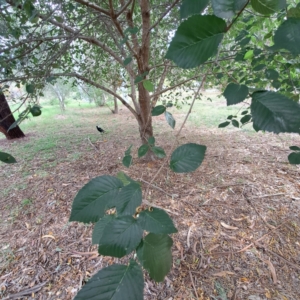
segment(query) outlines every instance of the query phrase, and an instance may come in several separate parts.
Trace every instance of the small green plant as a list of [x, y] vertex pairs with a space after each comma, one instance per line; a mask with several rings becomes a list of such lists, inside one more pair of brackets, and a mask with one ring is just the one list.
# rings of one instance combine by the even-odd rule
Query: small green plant
[[[120, 258], [135, 252], [128, 265], [116, 264], [102, 269], [89, 280], [75, 298], [76, 300], [83, 299], [129, 299], [142, 300], [143, 296], [144, 283], [143, 268], [148, 271], [150, 277], [157, 282], [162, 282], [172, 267], [172, 256], [171, 249], [173, 241], [169, 235], [178, 232], [172, 220], [164, 210], [143, 205], [141, 184], [121, 172], [115, 177], [106, 175], [94, 178], [81, 189], [74, 199], [71, 212], [70, 221], [79, 221], [85, 223], [95, 223], [92, 235], [92, 244], [98, 244], [98, 254]], [[200, 166], [204, 158], [206, 147], [198, 144], [186, 144], [177, 148], [173, 153], [170, 160], [170, 168], [175, 172], [179, 173], [192, 172]], [[152, 136], [148, 141], [147, 146], [153, 150], [155, 140]], [[131, 163], [132, 158], [130, 154], [131, 146], [125, 153]]]
[[31, 203], [32, 205], [32, 199], [23, 199], [21, 202], [21, 204], [23, 208], [30, 205]]

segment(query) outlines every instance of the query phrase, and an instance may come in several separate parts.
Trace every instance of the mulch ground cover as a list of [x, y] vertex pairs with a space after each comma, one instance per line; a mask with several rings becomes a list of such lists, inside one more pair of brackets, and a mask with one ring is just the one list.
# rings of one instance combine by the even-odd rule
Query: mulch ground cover
[[[58, 142], [55, 152], [57, 158], [56, 163], [49, 167], [49, 161], [40, 157], [30, 161], [19, 159], [19, 163], [14, 165], [1, 165], [0, 176], [1, 190], [13, 186], [0, 201], [1, 210], [0, 281], [0, 294], [3, 299], [72, 299], [89, 278], [100, 269], [114, 263], [128, 260], [99, 256], [96, 247], [91, 245], [92, 226], [68, 221], [73, 199], [80, 188], [92, 178], [102, 175], [116, 175], [120, 170], [142, 183], [145, 199], [154, 205], [166, 209], [176, 224], [179, 233], [173, 235], [173, 267], [163, 283], [155, 283], [145, 276], [145, 299], [155, 299], [182, 300], [187, 299], [256, 300], [265, 299], [296, 300], [300, 298], [300, 168], [287, 163], [288, 146], [299, 143], [299, 135], [247, 134], [236, 129], [224, 130], [210, 129], [203, 127], [195, 128], [190, 124], [184, 128], [177, 145], [192, 142], [207, 145], [206, 159], [196, 172], [185, 174], [175, 174], [165, 165], [152, 183], [148, 185], [160, 167], [162, 161], [144, 162], [134, 157], [134, 164], [127, 170], [121, 162], [125, 150], [132, 144], [135, 151], [140, 144], [138, 134], [125, 132], [126, 127], [135, 126], [135, 121], [124, 111], [118, 116], [111, 116], [107, 128], [118, 119], [118, 130], [112, 134], [99, 136], [99, 140], [92, 142], [80, 128], [76, 129], [82, 138], [71, 150], [64, 150], [63, 141]], [[174, 138], [165, 124], [156, 136], [156, 143], [170, 153]], [[34, 133], [17, 143], [21, 147], [31, 140], [38, 138], [40, 134]], [[8, 152], [13, 145], [1, 140], [1, 149]], [[157, 128], [166, 122], [158, 118], [154, 123]], [[74, 153], [81, 155], [68, 159]]]

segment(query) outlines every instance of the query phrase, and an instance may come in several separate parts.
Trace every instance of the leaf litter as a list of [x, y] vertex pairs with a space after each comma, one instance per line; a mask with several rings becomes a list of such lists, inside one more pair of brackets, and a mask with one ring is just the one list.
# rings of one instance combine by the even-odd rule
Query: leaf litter
[[[299, 137], [294, 135], [280, 136], [269, 134], [247, 134], [235, 129], [217, 130], [204, 127], [196, 128], [191, 125], [185, 127], [182, 143], [186, 141], [207, 145], [207, 153], [203, 163], [198, 170], [190, 174], [174, 174], [165, 166], [143, 197], [147, 202], [170, 211], [179, 232], [173, 236], [173, 267], [163, 283], [156, 283], [145, 277], [145, 299], [165, 299], [174, 300], [197, 299], [241, 299], [300, 299], [300, 220], [299, 216], [300, 202], [300, 168], [287, 164], [288, 145], [299, 143]], [[1, 190], [11, 186], [10, 192], [2, 193], [1, 205], [0, 294], [4, 299], [72, 299], [89, 278], [100, 269], [117, 262], [128, 262], [127, 258], [120, 259], [98, 256], [97, 249], [91, 242], [92, 226], [68, 221], [73, 199], [79, 189], [92, 178], [103, 174], [115, 175], [121, 170], [134, 179], [142, 182], [144, 194], [161, 163], [157, 161], [149, 163], [138, 160], [135, 153], [133, 165], [128, 169], [122, 165], [121, 158], [130, 143], [136, 151], [140, 144], [137, 132], [126, 132], [124, 128], [135, 125], [135, 121], [124, 110], [118, 117], [118, 122], [127, 126], [118, 126], [118, 135], [114, 134], [105, 137], [105, 142], [101, 137], [91, 145], [82, 132], [82, 142], [73, 146], [73, 152], [81, 155], [70, 160], [70, 152], [60, 148], [57, 153], [57, 164], [43, 169], [47, 159], [39, 157], [29, 163], [25, 160], [16, 165], [1, 167]], [[169, 153], [173, 138], [164, 120], [154, 119], [154, 124], [159, 128], [155, 140]], [[113, 126], [114, 118], [106, 115], [107, 127]], [[1, 147], [8, 150], [15, 145], [1, 142]], [[29, 134], [20, 144], [37, 137]], [[30, 199], [29, 204], [23, 205], [24, 199]], [[22, 175], [22, 170], [27, 172], [26, 176]], [[179, 121], [180, 115], [174, 117]]]

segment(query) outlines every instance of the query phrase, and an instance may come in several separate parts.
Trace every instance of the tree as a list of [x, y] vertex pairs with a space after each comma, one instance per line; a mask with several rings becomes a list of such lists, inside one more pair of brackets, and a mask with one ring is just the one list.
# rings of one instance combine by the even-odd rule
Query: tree
[[9, 129], [16, 121], [12, 113], [5, 96], [3, 92], [0, 91], [0, 132], [2, 132], [6, 137], [6, 139], [12, 139], [25, 137], [25, 136], [21, 129], [17, 126], [9, 130]]
[[[204, 72], [203, 78], [193, 99], [193, 103], [207, 78], [215, 81], [226, 87], [223, 93], [229, 106], [240, 103], [249, 98], [240, 120], [235, 116], [228, 116], [228, 120], [218, 127], [224, 127], [230, 124], [237, 127], [252, 121], [255, 131], [263, 130], [276, 133], [287, 132], [300, 133], [299, 83], [300, 5], [279, 0], [252, 0], [250, 5], [250, 0], [215, 0], [207, 1], [184, 0], [180, 7], [181, 21], [165, 56], [182, 69], [203, 68]], [[142, 299], [143, 287], [143, 275], [141, 266], [149, 272], [150, 277], [157, 281], [162, 281], [171, 268], [171, 249], [172, 241], [168, 234], [175, 233], [176, 229], [169, 216], [162, 210], [151, 205], [145, 208], [140, 206], [143, 201], [140, 184], [121, 172], [116, 177], [104, 175], [93, 179], [80, 190], [74, 200], [69, 221], [96, 222], [93, 233], [92, 242], [99, 245], [98, 252], [103, 255], [109, 255], [120, 258], [135, 250], [139, 263], [132, 259], [128, 265], [113, 265], [99, 271], [83, 288], [75, 299]], [[126, 18], [122, 20], [130, 25], [135, 8], [134, 1], [122, 2], [119, 10], [113, 9], [115, 2], [111, 0], [101, 9], [97, 4], [80, 0], [74, 1], [99, 13], [97, 18], [102, 17], [103, 24], [113, 24], [123, 38], [118, 48], [122, 54], [126, 46], [129, 56], [123, 55], [126, 74], [120, 71], [121, 77], [128, 76], [132, 93], [136, 91], [133, 83], [137, 84], [138, 96], [131, 94], [134, 107], [128, 106], [139, 122], [141, 137], [144, 143], [138, 150], [140, 157], [149, 150], [164, 157], [164, 151], [155, 145], [155, 139], [152, 135], [151, 116], [166, 113], [166, 105], [155, 106], [158, 96], [165, 91], [162, 87], [170, 65], [165, 62], [157, 85], [156, 76], [149, 78], [151, 69], [149, 65], [150, 44], [149, 37], [153, 26], [157, 24], [166, 16], [172, 21], [172, 14], [177, 12], [176, 2], [169, 6], [151, 27], [149, 1], [140, 0], [140, 17], [142, 28], [140, 44], [136, 46], [138, 28], [130, 26], [123, 31], [118, 18], [126, 11]], [[174, 150], [170, 158], [170, 167], [175, 173], [191, 172], [201, 165], [204, 158], [206, 146], [194, 144], [185, 144]], [[34, 17], [50, 23], [83, 40], [98, 45], [103, 52], [95, 53], [103, 59], [107, 53], [121, 64], [117, 55], [112, 49], [113, 43], [103, 43], [98, 40], [74, 30], [64, 23], [64, 14], [53, 19], [52, 14], [45, 15], [35, 12]], [[71, 73], [49, 74], [55, 76], [72, 76], [105, 90], [101, 84], [93, 81], [93, 74], [89, 77], [81, 75], [74, 69]], [[260, 32], [252, 39], [252, 34], [259, 32], [258, 28], [270, 25], [269, 15], [275, 16], [277, 27], [265, 35], [264, 40], [273, 37], [272, 42], [263, 40]], [[129, 167], [132, 161], [131, 146], [125, 151], [124, 164]], [[296, 151], [291, 160], [299, 163], [300, 147], [290, 146], [291, 150]], [[276, 89], [282, 88], [281, 92], [264, 89], [271, 84]], [[132, 61], [136, 62], [138, 77], [131, 67]], [[104, 32], [108, 34], [111, 27], [104, 25]], [[89, 48], [85, 50], [89, 57], [94, 55]], [[153, 90], [154, 86], [158, 87], [151, 98], [149, 93]], [[32, 19], [33, 4], [28, 10]], [[263, 70], [265, 78], [256, 75]], [[190, 72], [186, 71], [180, 74], [184, 77]], [[278, 71], [286, 71], [282, 78]], [[256, 83], [260, 90], [254, 90]], [[124, 105], [122, 97], [117, 97]], [[115, 95], [111, 90], [107, 89], [110, 94]], [[145, 237], [143, 231], [149, 232]], [[133, 3], [130, 10], [126, 9]], [[172, 118], [168, 117], [172, 125]]]
[[[6, 25], [7, 33], [2, 42], [3, 46], [0, 52], [0, 60], [5, 70], [1, 77], [0, 82], [12, 81], [30, 84], [35, 84], [37, 94], [46, 81], [58, 76], [72, 77], [75, 84], [82, 81], [107, 92], [127, 107], [137, 120], [141, 139], [143, 144], [147, 144], [149, 138], [153, 136], [151, 112], [161, 94], [170, 91], [171, 87], [163, 89], [165, 79], [168, 75], [171, 83], [175, 86], [191, 81], [201, 75], [196, 71], [179, 72], [170, 68], [170, 64], [163, 58], [169, 38], [169, 33], [178, 22], [174, 8], [179, 0], [165, 2], [144, 0], [138, 1], [112, 1], [90, 2], [83, 0], [56, 2], [54, 10], [53, 5], [46, 1], [19, 1], [5, 0], [2, 5], [2, 23]], [[130, 89], [131, 105], [116, 91], [116, 86], [121, 85]], [[175, 124], [170, 113], [167, 119], [171, 124]], [[182, 82], [178, 82], [179, 75], [183, 78]]]

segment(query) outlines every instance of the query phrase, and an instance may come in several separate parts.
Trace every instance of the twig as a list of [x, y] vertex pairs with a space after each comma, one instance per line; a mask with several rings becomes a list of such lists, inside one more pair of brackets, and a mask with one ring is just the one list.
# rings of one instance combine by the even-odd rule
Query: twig
[[188, 113], [187, 113], [185, 118], [179, 130], [176, 135], [177, 138], [180, 134], [189, 116], [191, 112], [197, 97], [200, 91], [203, 86], [203, 85], [206, 80], [206, 78], [208, 71], [204, 76], [202, 80], [200, 85], [199, 85], [198, 89], [194, 95], [194, 97], [190, 106]]
[[256, 213], [261, 219], [268, 228], [272, 229], [276, 228], [275, 227], [269, 224], [262, 216], [258, 211], [251, 201], [250, 200], [250, 199], [245, 196], [245, 198], [248, 204], [254, 209]]
[[[191, 112], [196, 99], [206, 79], [206, 77], [208, 73], [208, 71], [207, 71], [204, 76], [198, 88], [197, 92], [195, 92], [193, 100], [190, 106], [190, 108], [179, 130], [175, 136], [178, 138], [178, 137], [180, 134]], [[161, 171], [164, 166], [168, 160], [172, 153], [177, 139], [176, 139], [173, 143], [171, 147], [171, 150], [168, 156], [166, 157], [161, 166], [154, 176], [152, 178], [150, 182], [151, 185], [155, 179]], [[147, 195], [149, 190], [149, 186], [148, 189], [146, 191], [145, 195]]]
[[191, 280], [193, 288], [195, 293], [196, 299], [199, 299], [197, 291], [195, 287], [194, 281], [190, 270], [189, 273]]
[[88, 255], [86, 256], [90, 255], [94, 255], [98, 254], [97, 255], [99, 254], [98, 251], [87, 252], [83, 252], [73, 251], [69, 253], [72, 254], [73, 254], [85, 256]]
[[163, 190], [163, 189], [152, 184], [147, 181], [144, 180], [140, 178], [139, 180], [147, 184], [160, 191], [173, 198], [177, 196], [176, 194], [170, 194]]
[[187, 244], [188, 250], [190, 247], [190, 237], [192, 229], [194, 226], [195, 225], [191, 225], [188, 231], [187, 238]]
[[178, 216], [179, 214], [170, 210], [154, 204], [149, 202], [148, 200], [143, 200], [143, 203], [151, 207], [153, 207], [157, 208], [162, 209], [170, 213]]
[[256, 243], [262, 240], [268, 235], [272, 232], [276, 231], [279, 228], [284, 224], [285, 224], [285, 221], [284, 221], [276, 227], [272, 229], [268, 230], [270, 231], [268, 232], [258, 239], [252, 242], [248, 245], [241, 249], [235, 252], [230, 251], [226, 252], [213, 252], [208, 255], [226, 255], [233, 254], [231, 255], [237, 254], [243, 252], [252, 247], [255, 246]]
[[42, 283], [31, 288], [27, 289], [15, 294], [9, 295], [5, 298], [2, 300], [11, 300], [20, 298], [24, 298], [21, 296], [29, 295], [38, 291], [47, 283], [47, 281], [43, 283]]
[[95, 145], [91, 142], [90, 138], [88, 137], [87, 139], [91, 146], [95, 148], [94, 149], [98, 152], [100, 152], [99, 149], [97, 149]]
[[257, 242], [254, 242], [254, 244], [265, 251], [270, 253], [274, 255], [285, 262], [286, 263], [300, 271], [300, 267], [299, 267], [295, 264], [292, 263], [280, 255], [275, 252], [274, 252], [271, 250], [270, 250]]
[[247, 199], [252, 199], [263, 198], [277, 196], [281, 196], [286, 194], [284, 193], [278, 193], [276, 194], [272, 194], [259, 196], [255, 196]]

